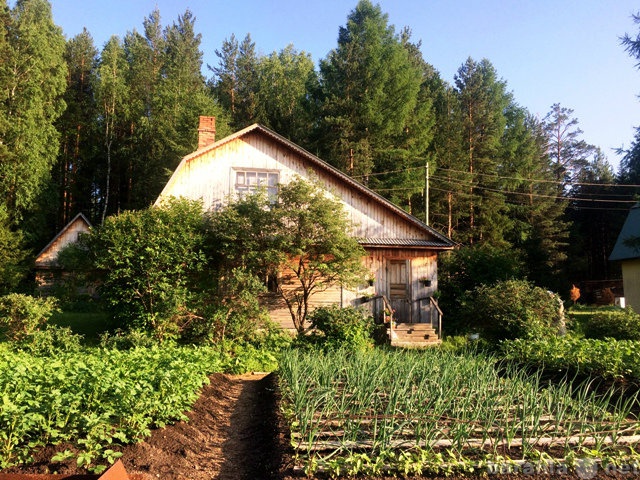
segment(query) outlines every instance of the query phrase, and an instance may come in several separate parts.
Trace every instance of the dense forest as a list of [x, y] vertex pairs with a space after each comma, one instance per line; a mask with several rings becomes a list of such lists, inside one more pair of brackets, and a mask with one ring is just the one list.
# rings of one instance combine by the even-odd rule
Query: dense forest
[[[585, 141], [572, 110], [559, 103], [550, 106], [549, 113], [540, 120], [519, 103], [488, 59], [463, 59], [452, 84], [446, 82], [424, 56], [409, 27], [397, 31], [381, 8], [368, 0], [359, 1], [338, 31], [337, 46], [319, 61], [290, 45], [264, 56], [247, 33], [242, 40], [231, 34], [215, 52], [219, 63], [203, 68], [201, 38], [190, 10], [165, 26], [157, 9], [142, 21], [142, 29], [111, 37], [100, 50], [87, 30], [69, 40], [54, 22], [48, 0], [18, 0], [13, 8], [0, 2], [0, 287], [8, 291], [24, 284], [32, 257], [79, 211], [99, 226], [108, 215], [150, 206], [181, 159], [197, 147], [197, 124], [199, 115], [216, 116], [218, 138], [257, 122], [269, 127], [352, 176], [463, 245], [515, 252], [533, 282], [555, 289], [572, 281], [615, 278], [617, 272], [607, 259], [640, 182], [640, 139], [624, 155], [620, 171], [615, 173], [601, 150]], [[632, 56], [638, 56], [632, 37], [622, 41]], [[426, 176], [430, 195], [426, 198]]]

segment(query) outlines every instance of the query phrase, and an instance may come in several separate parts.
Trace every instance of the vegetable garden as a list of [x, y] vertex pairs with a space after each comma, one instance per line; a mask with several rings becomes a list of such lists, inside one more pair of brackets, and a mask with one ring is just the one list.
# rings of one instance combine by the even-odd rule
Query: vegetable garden
[[28, 463], [35, 450], [48, 444], [72, 444], [73, 450], [61, 450], [52, 460], [65, 461], [75, 457], [78, 466], [100, 473], [120, 455], [116, 447], [141, 441], [150, 434], [150, 430], [186, 418], [185, 413], [192, 407], [209, 375], [214, 372], [242, 372], [254, 369], [275, 368], [274, 356], [247, 348], [235, 347], [235, 351], [221, 347], [173, 346], [169, 344], [153, 347], [124, 350], [101, 348], [84, 348], [80, 351], [64, 352], [43, 356], [13, 350], [9, 343], [0, 343], [0, 464], [0, 468]]
[[281, 359], [280, 374], [284, 412], [290, 423], [298, 467], [308, 473], [323, 470], [333, 475], [362, 473], [373, 475], [388, 471], [407, 473], [445, 473], [451, 471], [472, 471], [492, 461], [553, 461], [571, 465], [577, 458], [591, 457], [629, 460], [640, 440], [637, 397], [616, 396], [613, 389], [605, 393], [593, 391], [589, 382], [575, 386], [568, 380], [555, 384], [545, 383], [540, 374], [530, 374], [493, 358], [476, 354], [457, 354], [435, 349], [418, 352], [377, 350], [373, 353], [340, 351], [324, 354], [290, 351]]

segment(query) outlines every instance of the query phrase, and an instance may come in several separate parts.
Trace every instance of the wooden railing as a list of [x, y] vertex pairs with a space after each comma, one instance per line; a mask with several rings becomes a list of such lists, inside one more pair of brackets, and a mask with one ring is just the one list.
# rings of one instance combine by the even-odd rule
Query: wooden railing
[[394, 319], [393, 314], [393, 309], [389, 300], [385, 295], [375, 295], [377, 296], [370, 297], [365, 300], [362, 305], [369, 309], [373, 317], [376, 324], [384, 324], [388, 323], [392, 329]]
[[[429, 302], [428, 309], [428, 322], [437, 329], [438, 336], [442, 337], [442, 323], [443, 313], [438, 304], [437, 300], [431, 296], [429, 297], [423, 297], [417, 300], [419, 308], [421, 320], [422, 322], [423, 302], [427, 301]], [[438, 315], [434, 323], [434, 314]]]
[[[376, 324], [389, 324], [390, 334], [393, 329], [395, 320], [394, 315], [394, 311], [388, 298], [384, 295], [377, 295], [362, 300], [362, 306], [368, 309], [373, 317]], [[432, 297], [424, 297], [417, 300], [418, 306], [418, 322], [429, 323], [435, 328], [439, 337], [442, 337], [442, 323], [443, 313], [438, 304], [437, 300]], [[428, 306], [423, 304], [428, 301]]]

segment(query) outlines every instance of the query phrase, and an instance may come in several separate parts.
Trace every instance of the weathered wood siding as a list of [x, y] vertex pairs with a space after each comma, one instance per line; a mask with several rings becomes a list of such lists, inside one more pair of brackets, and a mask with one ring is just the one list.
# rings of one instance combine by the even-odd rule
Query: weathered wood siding
[[83, 219], [78, 218], [66, 227], [54, 241], [42, 251], [35, 261], [36, 268], [45, 268], [55, 265], [59, 252], [68, 245], [77, 241], [80, 234], [89, 232], [89, 227]]
[[[408, 249], [373, 249], [369, 248], [362, 262], [375, 279], [373, 286], [364, 283], [351, 290], [335, 286], [312, 296], [310, 303], [310, 310], [323, 306], [336, 305], [343, 306], [357, 306], [362, 304], [363, 297], [378, 295], [390, 296], [389, 261], [407, 260], [409, 271], [410, 318], [396, 318], [400, 322], [424, 322], [428, 320], [429, 306], [428, 302], [419, 300], [430, 297], [437, 289], [437, 255], [433, 252]], [[262, 302], [269, 310], [271, 320], [286, 329], [294, 330], [290, 313], [283, 300], [276, 294], [266, 294], [261, 297]], [[431, 280], [431, 286], [425, 286], [419, 281], [425, 277]]]
[[[375, 279], [374, 289], [376, 294], [391, 296], [391, 280], [389, 276], [389, 261], [407, 260], [409, 270], [408, 274], [409, 278], [408, 292], [411, 304], [410, 319], [398, 319], [398, 321], [407, 321], [419, 322], [424, 320], [426, 305], [418, 300], [432, 296], [437, 289], [437, 255], [434, 251], [415, 249], [377, 249], [367, 248], [368, 255], [364, 260], [365, 265]], [[419, 281], [424, 278], [431, 280], [431, 285], [425, 286]]]
[[332, 193], [343, 202], [345, 210], [353, 226], [353, 234], [358, 237], [375, 238], [425, 238], [425, 233], [401, 217], [370, 198], [355, 190], [349, 185], [337, 181], [335, 176], [317, 169], [310, 176], [308, 160], [269, 137], [255, 131], [199, 155], [192, 155], [184, 159], [161, 194], [160, 198], [175, 196], [202, 200], [206, 209], [215, 209], [224, 204], [229, 197], [235, 194], [235, 170], [252, 169], [279, 172], [281, 184], [286, 184], [296, 176], [310, 179], [314, 176], [323, 188]]
[[624, 289], [625, 300], [626, 306], [631, 306], [635, 312], [640, 312], [640, 259], [634, 259], [622, 261], [622, 270]]

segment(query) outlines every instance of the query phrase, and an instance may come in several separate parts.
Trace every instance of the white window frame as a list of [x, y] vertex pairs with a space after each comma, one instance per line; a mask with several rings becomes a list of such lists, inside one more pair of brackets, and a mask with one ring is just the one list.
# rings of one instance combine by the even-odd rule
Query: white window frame
[[232, 173], [232, 183], [235, 193], [241, 196], [247, 194], [255, 193], [260, 188], [265, 188], [267, 192], [269, 199], [273, 202], [277, 201], [278, 193], [278, 188], [280, 177], [280, 170], [264, 169], [242, 168], [233, 168]]

